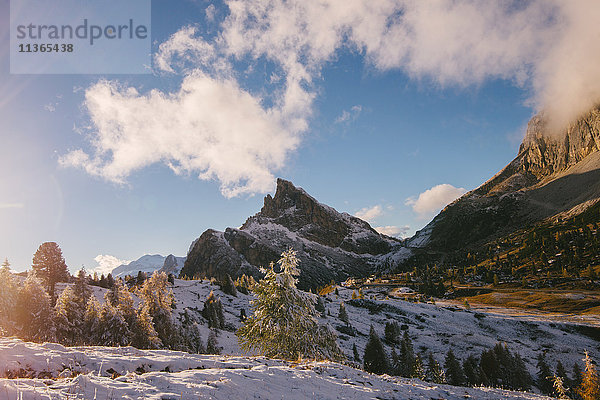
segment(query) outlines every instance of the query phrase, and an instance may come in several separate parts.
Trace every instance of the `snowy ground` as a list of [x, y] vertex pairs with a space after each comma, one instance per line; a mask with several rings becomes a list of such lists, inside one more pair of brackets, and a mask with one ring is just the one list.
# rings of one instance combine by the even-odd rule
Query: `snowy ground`
[[[340, 304], [344, 300], [354, 336], [337, 331], [339, 345], [348, 357], [352, 357], [352, 348], [355, 343], [361, 356], [367, 343], [370, 324], [374, 326], [380, 337], [384, 337], [385, 322], [396, 321], [408, 331], [416, 352], [422, 353], [431, 351], [442, 364], [446, 352], [451, 348], [461, 360], [471, 354], [480, 355], [482, 351], [492, 348], [498, 342], [506, 343], [510, 350], [518, 352], [524, 359], [532, 375], [536, 372], [536, 356], [545, 351], [548, 362], [553, 368], [560, 359], [570, 372], [573, 362], [582, 363], [583, 351], [588, 350], [593, 359], [600, 361], [600, 342], [579, 333], [575, 325], [546, 317], [542, 314], [513, 314], [497, 309], [487, 312], [479, 310], [469, 310], [446, 303], [435, 304], [415, 303], [388, 296], [385, 288], [368, 289], [363, 292], [367, 300], [362, 308], [351, 301], [352, 289], [338, 287], [338, 296], [333, 292], [327, 295], [324, 302], [329, 315], [325, 318], [320, 318], [320, 323], [343, 330], [344, 323], [337, 318]], [[217, 285], [212, 285], [207, 281], [188, 281], [176, 280], [173, 290], [177, 301], [176, 312], [182, 313], [186, 310], [199, 321], [202, 338], [206, 340], [210, 331], [200, 314], [204, 301], [212, 289], [220, 297], [224, 308], [227, 330], [220, 331], [218, 339], [223, 354], [241, 354], [234, 331], [241, 325], [239, 317], [242, 307], [248, 316], [252, 312], [248, 302], [254, 297], [240, 293], [235, 297], [224, 294]], [[386, 349], [390, 354], [392, 347], [386, 344]]]
[[11, 338], [0, 338], [0, 373], [6, 375], [7, 371], [27, 370], [38, 378], [0, 379], [0, 398], [8, 400], [47, 399], [273, 399], [450, 399], [541, 399], [545, 397], [532, 394], [483, 388], [465, 388], [431, 384], [417, 380], [372, 375], [345, 365], [327, 362], [291, 363], [257, 357], [196, 355], [178, 352], [154, 350], [143, 351], [131, 348], [83, 347], [68, 348], [55, 344], [34, 344]]
[[[324, 363], [293, 364], [241, 354], [234, 331], [241, 325], [240, 313], [243, 308], [251, 315], [250, 301], [253, 296], [240, 293], [236, 297], [225, 294], [211, 282], [176, 280], [173, 289], [176, 301], [175, 318], [180, 319], [184, 314], [198, 322], [202, 338], [205, 343], [209, 333], [206, 320], [201, 316], [204, 301], [212, 289], [220, 299], [224, 307], [226, 327], [218, 332], [218, 340], [223, 356], [197, 355], [162, 350], [144, 351], [131, 348], [84, 347], [66, 348], [57, 344], [38, 345], [11, 338], [0, 338], [0, 377], [18, 371], [20, 376], [28, 376], [36, 379], [0, 379], [0, 399], [42, 399], [46, 398], [93, 399], [145, 398], [154, 399], [219, 398], [311, 398], [458, 399], [539, 398], [532, 394], [512, 393], [489, 389], [471, 389], [432, 384], [419, 381], [371, 375], [347, 365]], [[570, 372], [573, 362], [581, 362], [583, 351], [588, 350], [593, 359], [600, 361], [600, 342], [581, 334], [572, 324], [535, 315], [525, 315], [469, 310], [440, 302], [436, 304], [414, 303], [387, 296], [384, 288], [365, 289], [366, 301], [351, 301], [352, 290], [338, 286], [338, 295], [333, 292], [325, 296], [326, 317], [320, 317], [320, 323], [329, 325], [338, 332], [338, 343], [347, 356], [351, 357], [354, 343], [362, 357], [371, 324], [383, 339], [385, 322], [397, 321], [413, 340], [415, 351], [423, 355], [430, 350], [440, 363], [450, 347], [461, 360], [472, 354], [479, 355], [499, 342], [506, 343], [511, 351], [520, 352], [533, 376], [536, 371], [535, 358], [544, 351], [552, 368], [560, 359]], [[337, 318], [341, 301], [345, 303], [352, 330]], [[106, 289], [94, 288], [94, 295], [101, 299]], [[388, 355], [393, 348], [385, 344]]]

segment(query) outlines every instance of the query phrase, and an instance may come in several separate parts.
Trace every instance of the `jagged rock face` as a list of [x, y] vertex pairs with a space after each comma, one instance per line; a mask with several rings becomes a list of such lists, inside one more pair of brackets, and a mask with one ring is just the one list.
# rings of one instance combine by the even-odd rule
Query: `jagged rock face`
[[321, 286], [333, 280], [339, 281], [351, 276], [364, 276], [370, 274], [381, 261], [381, 256], [400, 245], [399, 241], [379, 234], [366, 222], [345, 213], [339, 213], [332, 208], [318, 202], [303, 190], [294, 186], [291, 182], [279, 179], [275, 196], [266, 196], [262, 210], [248, 219], [240, 229], [227, 228], [225, 232], [207, 231], [192, 245], [181, 275], [186, 277], [203, 276], [223, 277], [227, 273], [234, 278], [244, 273], [260, 277], [258, 267], [267, 265], [278, 260], [281, 253], [290, 247], [297, 251], [300, 262], [301, 274], [299, 278], [299, 287], [304, 288]]
[[544, 123], [542, 117], [536, 116], [529, 122], [526, 136], [519, 151], [523, 159], [523, 169], [541, 179], [564, 170], [580, 161], [600, 148], [600, 109], [596, 108], [568, 127], [566, 133], [559, 136], [544, 134]]
[[572, 124], [562, 135], [550, 135], [546, 133], [543, 117], [537, 115], [529, 122], [526, 135], [516, 158], [486, 183], [447, 206], [429, 225], [425, 240], [418, 240], [422, 248], [437, 251], [452, 251], [476, 246], [546, 218], [576, 209], [580, 212], [585, 209], [581, 204], [593, 204], [600, 196], [600, 109], [596, 108]]

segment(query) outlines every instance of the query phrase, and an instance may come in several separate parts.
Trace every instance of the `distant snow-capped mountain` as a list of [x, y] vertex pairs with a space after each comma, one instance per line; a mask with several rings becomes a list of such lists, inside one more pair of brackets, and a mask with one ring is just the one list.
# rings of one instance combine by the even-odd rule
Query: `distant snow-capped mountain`
[[185, 261], [186, 257], [177, 257], [171, 254], [167, 256], [163, 256], [159, 254], [151, 255], [147, 254], [127, 264], [123, 264], [112, 270], [113, 277], [123, 277], [127, 275], [136, 275], [140, 271], [147, 273], [152, 273], [159, 270], [177, 275], [183, 266]]

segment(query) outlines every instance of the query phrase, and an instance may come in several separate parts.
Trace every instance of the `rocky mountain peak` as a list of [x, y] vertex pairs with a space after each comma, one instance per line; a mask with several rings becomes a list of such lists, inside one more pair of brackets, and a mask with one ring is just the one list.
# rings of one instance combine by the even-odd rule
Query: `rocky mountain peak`
[[543, 114], [539, 114], [532, 118], [528, 124], [526, 134], [519, 150], [519, 157], [522, 161], [522, 167], [524, 171], [534, 176], [539, 180], [543, 180], [576, 164], [592, 153], [600, 150], [600, 107], [595, 107], [569, 126], [566, 130], [558, 134], [549, 133]]

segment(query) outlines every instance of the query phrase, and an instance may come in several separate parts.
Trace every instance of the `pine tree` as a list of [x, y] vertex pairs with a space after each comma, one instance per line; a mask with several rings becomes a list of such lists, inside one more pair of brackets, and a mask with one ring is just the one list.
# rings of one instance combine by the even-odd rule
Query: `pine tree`
[[448, 383], [455, 386], [460, 386], [464, 385], [465, 381], [465, 376], [460, 364], [459, 360], [457, 360], [452, 350], [453, 349], [449, 349], [446, 355], [445, 361], [444, 365], [446, 378]]
[[477, 358], [473, 355], [469, 355], [463, 362], [463, 370], [465, 377], [465, 381], [466, 385], [470, 386], [474, 386], [480, 384], [479, 367]]
[[156, 272], [149, 278], [145, 280], [139, 292], [140, 297], [143, 301], [142, 306], [151, 318], [154, 328], [163, 348], [169, 348], [172, 342], [176, 342], [180, 339], [172, 320], [172, 306], [174, 302], [174, 298], [172, 292], [168, 287], [168, 282], [167, 275], [163, 272]]
[[281, 272], [275, 272], [272, 264], [261, 281], [253, 286], [255, 298], [252, 302], [253, 315], [249, 317], [237, 332], [238, 339], [241, 347], [244, 351], [256, 351], [268, 357], [274, 357], [293, 360], [303, 357], [315, 359], [341, 359], [343, 356], [336, 342], [335, 334], [327, 327], [319, 326], [315, 317], [316, 313], [314, 306], [315, 300], [309, 295], [301, 292], [297, 289], [295, 276], [299, 275], [298, 262], [295, 251], [291, 249], [283, 253], [279, 263]]
[[513, 357], [513, 366], [511, 369], [512, 383], [510, 387], [513, 389], [524, 391], [530, 391], [533, 380], [520, 354], [515, 353]]
[[340, 320], [346, 323], [346, 325], [349, 325], [349, 319], [345, 306], [344, 302], [342, 301], [340, 304], [339, 308], [338, 317]]
[[66, 282], [69, 278], [67, 267], [60, 248], [56, 242], [46, 242], [41, 244], [34, 255], [32, 266], [38, 277], [43, 280], [51, 300], [51, 305], [54, 305], [56, 299], [55, 294], [55, 284], [58, 282]]
[[72, 286], [68, 286], [62, 291], [57, 300], [54, 310], [56, 333], [56, 337], [59, 342], [68, 346], [78, 345], [84, 337], [83, 322], [87, 304], [78, 300], [74, 290]]
[[0, 336], [13, 333], [14, 331], [14, 321], [15, 307], [17, 296], [17, 285], [10, 271], [10, 264], [6, 258], [0, 269]]
[[131, 345], [137, 348], [144, 349], [156, 349], [161, 347], [162, 343], [158, 336], [153, 324], [152, 317], [150, 316], [148, 308], [141, 306], [136, 311], [136, 317], [132, 326], [130, 326], [131, 336]]
[[216, 334], [216, 330], [213, 328], [210, 332], [207, 340], [206, 351], [209, 354], [220, 354], [221, 349], [218, 345], [217, 335]]
[[542, 352], [538, 357], [537, 366], [538, 370], [537, 381], [537, 385], [541, 392], [547, 395], [551, 395], [553, 391], [553, 374], [547, 364], [545, 358], [545, 356]]
[[224, 316], [222, 304], [219, 298], [215, 296], [212, 289], [204, 303], [204, 307], [202, 311], [202, 316], [208, 320], [208, 324], [209, 328], [224, 329]]
[[443, 370], [439, 364], [434, 358], [432, 353], [430, 351], [428, 358], [428, 363], [426, 373], [427, 380], [433, 382], [437, 384], [442, 384], [446, 382], [445, 374]]
[[361, 359], [357, 348], [356, 343], [353, 343], [353, 357], [355, 362], [360, 362]]
[[415, 359], [413, 347], [408, 331], [404, 331], [404, 335], [400, 344], [399, 367], [399, 375], [405, 377], [413, 377], [415, 372], [414, 365], [415, 367]]
[[51, 300], [34, 271], [30, 271], [23, 286], [19, 291], [17, 295], [16, 312], [17, 322], [21, 327], [21, 335], [25, 340], [38, 341], [51, 341], [54, 337], [54, 330], [52, 314]]
[[584, 371], [582, 375], [582, 381], [580, 387], [578, 391], [583, 400], [600, 400], [600, 379], [597, 372], [594, 364], [587, 351], [585, 351], [585, 355], [584, 359], [585, 367]]
[[383, 345], [372, 324], [370, 328], [369, 338], [363, 356], [363, 366], [365, 371], [377, 374], [382, 374], [388, 372], [389, 368], [389, 364], [387, 358]]
[[391, 321], [393, 322], [386, 322], [384, 330], [384, 333], [385, 341], [390, 344], [396, 344], [400, 341], [398, 339], [400, 335], [401, 330], [399, 324], [395, 321]]

